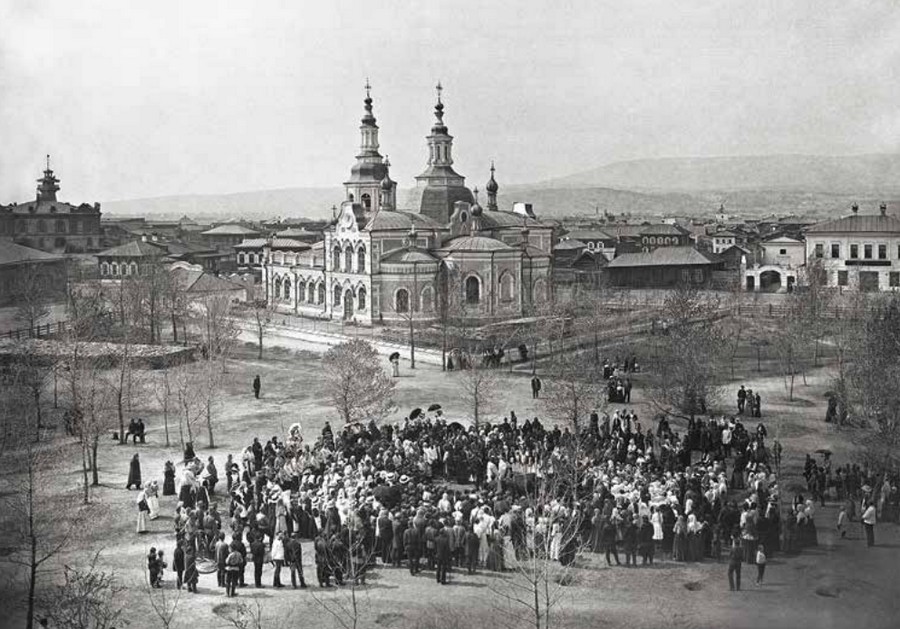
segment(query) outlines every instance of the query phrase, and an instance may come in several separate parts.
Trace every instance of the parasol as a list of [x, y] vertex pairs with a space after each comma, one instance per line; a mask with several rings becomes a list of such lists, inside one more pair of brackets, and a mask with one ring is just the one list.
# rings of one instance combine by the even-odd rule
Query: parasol
[[440, 410], [443, 408], [440, 404], [432, 404], [426, 409], [430, 412]]
[[399, 360], [400, 356], [400, 352], [394, 352], [389, 356], [389, 360], [392, 361]]
[[822, 448], [815, 450], [815, 453], [820, 454], [827, 456], [830, 456], [832, 453], [832, 451], [828, 449]]
[[410, 420], [414, 420], [418, 418], [422, 413], [423, 412], [421, 408], [415, 408], [410, 412], [409, 417]]

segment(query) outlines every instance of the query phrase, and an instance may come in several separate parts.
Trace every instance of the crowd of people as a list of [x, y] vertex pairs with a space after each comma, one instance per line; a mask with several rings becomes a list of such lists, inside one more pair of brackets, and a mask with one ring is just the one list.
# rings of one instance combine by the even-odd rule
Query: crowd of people
[[[282, 587], [281, 570], [288, 568], [293, 586], [306, 587], [301, 541], [311, 541], [317, 582], [322, 587], [364, 581], [367, 570], [377, 565], [403, 567], [413, 574], [432, 569], [437, 583], [446, 583], [451, 572], [503, 571], [522, 559], [538, 557], [567, 567], [582, 552], [601, 553], [609, 565], [645, 565], [659, 558], [686, 563], [728, 557], [730, 566], [739, 554], [742, 563], [755, 564], [776, 552], [794, 552], [816, 542], [813, 501], [800, 497], [783, 506], [772, 454], [781, 447], [767, 442], [767, 428], [761, 422], [750, 432], [738, 417], [692, 418], [683, 434], [674, 431], [665, 415], [654, 419], [655, 426], [645, 428], [635, 412], [625, 409], [601, 415], [595, 412], [577, 435], [567, 427], [546, 427], [537, 417], [521, 422], [513, 411], [501, 422], [466, 427], [446, 420], [437, 404], [397, 424], [352, 424], [336, 432], [327, 424], [313, 444], [303, 440], [299, 425], [292, 426], [286, 438], [254, 439], [237, 458], [229, 455], [224, 467], [224, 487], [212, 456], [204, 464], [188, 447], [176, 485], [176, 465], [166, 462], [163, 495], [177, 495], [173, 564], [177, 584], [195, 592], [200, 573], [217, 573], [217, 583], [230, 596], [247, 583], [246, 568], [252, 564], [254, 585], [261, 588], [264, 565], [272, 564], [272, 587]], [[138, 497], [138, 532], [159, 508], [150, 485]], [[158, 553], [147, 569], [160, 582], [164, 563]]]

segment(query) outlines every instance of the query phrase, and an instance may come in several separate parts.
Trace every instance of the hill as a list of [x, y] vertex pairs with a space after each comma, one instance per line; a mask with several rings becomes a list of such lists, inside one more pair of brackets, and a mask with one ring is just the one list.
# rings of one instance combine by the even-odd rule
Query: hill
[[786, 190], [846, 194], [867, 192], [871, 193], [900, 192], [900, 154], [876, 154], [845, 156], [788, 155], [644, 159], [616, 162], [543, 183], [549, 187], [602, 187], [631, 190], [694, 191], [715, 190]]

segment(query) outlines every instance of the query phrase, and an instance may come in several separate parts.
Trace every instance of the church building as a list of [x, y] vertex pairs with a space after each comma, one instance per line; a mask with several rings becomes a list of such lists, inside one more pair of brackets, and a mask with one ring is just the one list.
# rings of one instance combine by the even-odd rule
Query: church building
[[373, 101], [367, 84], [361, 128], [361, 146], [345, 186], [345, 199], [320, 241], [304, 252], [280, 250], [275, 240], [265, 248], [264, 280], [269, 301], [280, 311], [363, 324], [406, 321], [431, 322], [443, 316], [484, 322], [526, 316], [549, 297], [553, 228], [537, 220], [529, 204], [518, 203], [510, 210], [500, 210], [496, 199], [499, 187], [491, 164], [486, 207], [480, 205], [477, 192], [465, 186], [465, 178], [453, 169], [453, 140], [444, 121], [444, 107], [438, 83], [433, 125], [427, 139], [428, 157], [425, 170], [419, 175], [407, 210], [398, 206], [397, 183], [390, 178], [390, 161], [381, 155]]

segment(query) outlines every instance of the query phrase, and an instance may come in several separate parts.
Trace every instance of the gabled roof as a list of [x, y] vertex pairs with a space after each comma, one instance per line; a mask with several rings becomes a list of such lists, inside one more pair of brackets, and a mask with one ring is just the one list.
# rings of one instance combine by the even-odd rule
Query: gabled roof
[[555, 251], [568, 250], [578, 250], [583, 249], [587, 247], [586, 243], [576, 239], [568, 239], [558, 242], [554, 248]]
[[607, 240], [614, 239], [614, 237], [602, 230], [580, 229], [577, 229], [570, 231], [566, 234], [566, 238], [576, 240]]
[[420, 248], [412, 247], [403, 247], [386, 252], [381, 258], [381, 262], [392, 263], [436, 262], [436, 258], [426, 251]]
[[201, 235], [221, 235], [225, 236], [229, 235], [236, 236], [251, 236], [259, 234], [259, 232], [239, 224], [230, 223], [220, 225], [212, 229], [202, 232]]
[[207, 293], [228, 292], [241, 290], [243, 287], [231, 281], [224, 279], [203, 271], [178, 268], [171, 271], [175, 280], [186, 293]]
[[486, 228], [515, 227], [519, 228], [536, 226], [539, 227], [544, 225], [540, 221], [517, 213], [506, 211], [498, 211], [484, 209], [480, 216], [481, 226]]
[[25, 263], [36, 263], [60, 261], [66, 259], [62, 256], [56, 255], [0, 239], [0, 266], [5, 265], [13, 265]]
[[418, 229], [435, 229], [441, 227], [438, 223], [429, 217], [424, 215], [410, 212], [379, 210], [374, 215], [364, 227], [365, 231], [378, 231], [403, 230], [407, 231], [414, 226]]
[[799, 240], [785, 236], [781, 235], [764, 241], [760, 244], [803, 244], [803, 242]]
[[282, 249], [303, 250], [308, 249], [312, 246], [308, 243], [288, 238], [273, 238], [271, 242], [271, 248], [276, 249]]
[[265, 246], [268, 242], [266, 238], [245, 238], [243, 241], [233, 246], [237, 249], [242, 249], [261, 248]]
[[166, 253], [164, 247], [155, 245], [141, 240], [136, 240], [116, 247], [111, 248], [96, 254], [99, 257], [130, 257], [139, 258], [161, 256]]
[[611, 268], [623, 268], [657, 266], [702, 266], [715, 264], [719, 262], [718, 256], [701, 252], [694, 248], [686, 247], [660, 247], [649, 252], [631, 253], [622, 254], [611, 261], [607, 267]]
[[807, 228], [806, 233], [900, 233], [900, 221], [893, 216], [880, 214], [872, 215], [864, 215], [855, 214], [842, 218], [818, 223]]

